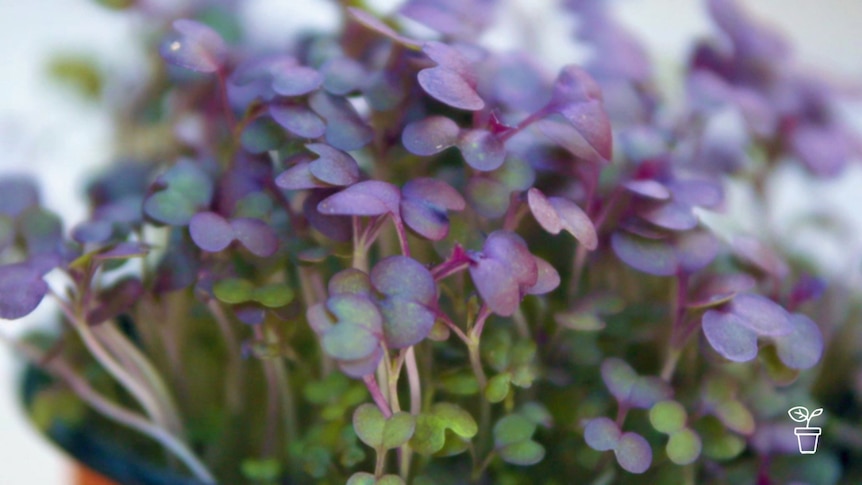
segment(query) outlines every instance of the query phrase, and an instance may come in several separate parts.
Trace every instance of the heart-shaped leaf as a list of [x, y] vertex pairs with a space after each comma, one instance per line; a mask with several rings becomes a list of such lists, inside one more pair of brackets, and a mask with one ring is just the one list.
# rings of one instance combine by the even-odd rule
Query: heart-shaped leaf
[[468, 165], [477, 170], [482, 171], [491, 171], [500, 167], [503, 163], [506, 156], [506, 152], [502, 142], [495, 135], [488, 131], [480, 129], [470, 129], [462, 132], [458, 138], [457, 145]]
[[168, 63], [199, 72], [210, 73], [218, 71], [223, 64], [227, 55], [227, 51], [224, 41], [218, 33], [208, 26], [197, 21], [185, 19], [180, 19], [173, 22], [174, 32], [160, 45], [160, 54]]
[[379, 451], [396, 448], [406, 443], [412, 436], [415, 430], [416, 420], [411, 414], [404, 412], [395, 413], [388, 419], [384, 417], [379, 409], [374, 405], [366, 403], [357, 408], [353, 416], [353, 423], [357, 436], [367, 445]]
[[357, 183], [321, 201], [317, 207], [318, 211], [326, 215], [345, 215], [368, 216], [382, 215], [387, 213], [398, 216], [399, 212], [400, 192], [396, 186], [382, 181], [369, 180]]
[[193, 216], [189, 222], [189, 229], [191, 237], [197, 246], [209, 252], [219, 252], [225, 249], [233, 242], [235, 236], [231, 223], [221, 216], [213, 212], [201, 212]]
[[306, 145], [307, 149], [317, 154], [319, 158], [312, 161], [309, 165], [310, 170], [313, 176], [326, 183], [335, 186], [344, 186], [352, 184], [359, 180], [359, 168], [355, 160], [352, 156], [345, 152], [327, 145], [318, 143]]
[[48, 286], [42, 278], [41, 272], [25, 263], [17, 263], [0, 266], [0, 318], [13, 320], [26, 316], [38, 306], [48, 291]]
[[195, 163], [190, 160], [181, 160], [159, 177], [154, 185], [156, 191], [147, 198], [144, 203], [144, 212], [153, 219], [164, 224], [181, 226], [188, 224], [191, 218], [202, 209], [208, 206], [212, 198], [214, 190], [212, 181], [204, 171]]
[[549, 106], [564, 117], [602, 159], [607, 161], [611, 160], [613, 147], [610, 120], [603, 107], [601, 90], [595, 80], [583, 69], [574, 65], [568, 65], [563, 68], [555, 82], [551, 101]]
[[589, 250], [595, 250], [598, 244], [598, 237], [594, 226], [591, 220], [584, 211], [573, 202], [567, 199], [559, 197], [547, 198], [542, 192], [535, 188], [531, 188], [528, 192], [528, 204], [535, 218], [544, 229], [552, 234], [557, 234], [565, 229]]
[[614, 421], [606, 417], [598, 417], [590, 420], [586, 425], [584, 431], [584, 438], [588, 446], [597, 451], [607, 451], [614, 450], [618, 445], [621, 435], [621, 431]]
[[822, 334], [816, 324], [805, 315], [795, 313], [790, 316], [789, 322], [792, 328], [791, 332], [785, 335], [774, 337], [774, 341], [777, 349], [778, 356], [783, 363], [792, 369], [809, 369], [819, 362], [822, 355], [824, 346]]
[[541, 462], [545, 455], [545, 450], [542, 445], [532, 440], [526, 440], [504, 446], [497, 450], [501, 458], [508, 463], [521, 466], [529, 466]]
[[454, 404], [448, 403], [436, 403], [429, 412], [421, 413], [417, 418], [415, 432], [410, 441], [410, 446], [418, 453], [425, 455], [433, 455], [443, 450], [449, 434], [461, 441], [471, 439], [478, 431], [478, 427], [472, 416], [466, 411]]
[[670, 460], [677, 465], [686, 465], [694, 462], [700, 455], [702, 448], [701, 438], [693, 431], [687, 428], [685, 428], [672, 433], [666, 446], [666, 452]]
[[655, 404], [649, 411], [649, 418], [652, 425], [656, 430], [666, 434], [672, 434], [684, 428], [687, 420], [687, 414], [684, 407], [676, 401], [662, 401]]
[[326, 126], [322, 119], [309, 109], [302, 106], [294, 105], [270, 105], [269, 110], [270, 116], [280, 125], [292, 133], [302, 138], [313, 139], [321, 137], [325, 134]]
[[640, 474], [648, 470], [652, 460], [652, 451], [648, 443], [641, 435], [631, 432], [625, 432], [620, 437], [618, 444], [614, 451], [617, 461], [622, 468], [631, 473]]
[[719, 354], [732, 361], [739, 362], [744, 362], [754, 359], [757, 354], [757, 334], [746, 325], [745, 321], [733, 313], [726, 313], [715, 310], [709, 310], [703, 315], [702, 327], [708, 342]]
[[426, 238], [433, 240], [441, 240], [448, 235], [449, 228], [447, 210], [464, 210], [466, 203], [463, 198], [456, 190], [446, 183], [440, 180], [427, 178], [420, 178], [409, 181], [402, 189], [401, 216], [407, 226]]
[[426, 43], [423, 47], [423, 51], [438, 64], [436, 67], [423, 69], [418, 74], [418, 81], [421, 87], [431, 96], [443, 103], [456, 108], [473, 111], [483, 110], [485, 104], [475, 89], [475, 78], [470, 70], [468, 62], [457, 49], [439, 42], [432, 41]]
[[361, 148], [368, 144], [373, 138], [374, 132], [358, 114], [349, 101], [341, 97], [335, 97], [324, 91], [317, 91], [309, 97], [309, 107], [326, 121], [325, 138], [328, 144], [341, 150], [349, 151]]
[[428, 156], [436, 154], [456, 144], [460, 130], [457, 124], [449, 118], [442, 116], [430, 116], [419, 121], [408, 124], [402, 133], [402, 143], [407, 150], [415, 155]]

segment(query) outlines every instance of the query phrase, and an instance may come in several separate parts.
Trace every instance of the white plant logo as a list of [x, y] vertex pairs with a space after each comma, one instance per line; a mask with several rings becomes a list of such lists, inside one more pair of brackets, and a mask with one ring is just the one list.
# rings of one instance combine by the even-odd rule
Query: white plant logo
[[821, 427], [811, 427], [810, 422], [815, 417], [823, 414], [823, 408], [817, 408], [809, 413], [808, 409], [803, 406], [797, 406], [788, 410], [789, 416], [795, 421], [800, 423], [805, 422], [805, 427], [798, 427], [793, 430], [797, 437], [800, 454], [812, 454], [816, 453], [821, 432]]

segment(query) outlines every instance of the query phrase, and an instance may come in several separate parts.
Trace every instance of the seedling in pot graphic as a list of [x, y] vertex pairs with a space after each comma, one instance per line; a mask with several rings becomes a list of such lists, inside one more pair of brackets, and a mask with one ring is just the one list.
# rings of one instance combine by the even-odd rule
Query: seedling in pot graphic
[[813, 418], [822, 414], [824, 409], [820, 408], [816, 409], [809, 413], [808, 409], [803, 406], [796, 406], [787, 411], [789, 415], [794, 421], [801, 423], [805, 422], [806, 426], [794, 428], [794, 432], [797, 437], [800, 454], [812, 454], [816, 453], [821, 429], [820, 427], [810, 427], [810, 422]]

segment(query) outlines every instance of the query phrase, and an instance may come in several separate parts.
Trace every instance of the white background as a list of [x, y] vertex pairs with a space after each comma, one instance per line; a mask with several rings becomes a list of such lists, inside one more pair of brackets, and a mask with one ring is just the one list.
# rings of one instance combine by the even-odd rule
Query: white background
[[[132, 42], [133, 19], [101, 9], [88, 0], [0, 0], [0, 174], [23, 172], [36, 174], [43, 184], [45, 203], [72, 224], [82, 219], [85, 210], [79, 201], [82, 184], [93, 168], [109, 162], [110, 122], [104, 110], [82, 103], [45, 79], [45, 62], [53, 52], [67, 52], [91, 55], [118, 72], [133, 72], [138, 58]], [[838, 73], [842, 82], [862, 82], [861, 34], [862, 2], [853, 0], [753, 0], [743, 1], [750, 10], [789, 35], [804, 65]], [[853, 228], [841, 241], [809, 235], [787, 243], [806, 250], [817, 245], [820, 262], [831, 272], [858, 285], [862, 214], [862, 171], [856, 166], [839, 181], [812, 182], [797, 170], [786, 170], [775, 190], [779, 202], [776, 206], [778, 221], [790, 222], [790, 214], [817, 211], [840, 211]], [[32, 431], [17, 404], [15, 373], [17, 366], [7, 348], [0, 347], [0, 485], [57, 485], [69, 483], [69, 465], [59, 452]], [[623, 20], [634, 28], [668, 77], [678, 74], [673, 67], [684, 57], [691, 40], [711, 29], [697, 0], [621, 0], [616, 2]], [[517, 45], [518, 36], [511, 34], [527, 19], [536, 22], [545, 37], [531, 47], [550, 57], [552, 66], [567, 62], [574, 51], [563, 49], [571, 28], [563, 16], [550, 14], [551, 0], [507, 0], [515, 13], [502, 18], [503, 28], [488, 35], [488, 42], [503, 46]], [[265, 44], [282, 37], [307, 19], [321, 26], [334, 24], [328, 0], [249, 0], [247, 17], [268, 22], [255, 36]], [[27, 326], [47, 323], [53, 314], [51, 308], [41, 308], [25, 322], [0, 322], [0, 332], [19, 335]], [[731, 216], [718, 222], [739, 231], [755, 231], [735, 208], [741, 203], [730, 203]], [[376, 2], [384, 11], [398, 2], [382, 0]], [[274, 7], [280, 14], [270, 14]]]

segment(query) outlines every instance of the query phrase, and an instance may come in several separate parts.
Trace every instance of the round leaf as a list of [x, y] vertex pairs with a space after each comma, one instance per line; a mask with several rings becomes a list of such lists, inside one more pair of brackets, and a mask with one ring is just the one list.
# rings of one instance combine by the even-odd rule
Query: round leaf
[[621, 431], [614, 421], [606, 417], [599, 417], [589, 421], [585, 427], [584, 432], [584, 438], [588, 446], [593, 449], [599, 451], [607, 451], [615, 449], [618, 445], [621, 435]]
[[502, 373], [496, 375], [489, 379], [486, 387], [484, 391], [485, 397], [490, 403], [497, 403], [503, 401], [509, 393], [511, 378], [511, 374], [507, 373]]
[[536, 424], [529, 420], [519, 414], [513, 414], [501, 418], [494, 426], [493, 431], [495, 446], [499, 448], [504, 447], [510, 444], [526, 441], [531, 438], [536, 429]]
[[532, 440], [528, 440], [510, 444], [498, 449], [499, 456], [508, 463], [521, 466], [529, 466], [540, 462], [545, 457], [545, 450], [542, 445]]
[[666, 434], [671, 434], [677, 432], [685, 426], [687, 415], [684, 407], [676, 401], [662, 401], [655, 404], [649, 411], [649, 418], [652, 425], [656, 430]]
[[396, 448], [406, 443], [412, 437], [415, 430], [416, 421], [414, 416], [406, 412], [399, 412], [390, 417], [386, 422], [382, 439], [381, 448], [386, 449]]
[[218, 71], [221, 67], [227, 52], [224, 41], [218, 33], [208, 26], [197, 21], [185, 19], [174, 20], [173, 26], [176, 33], [165, 40], [160, 47], [160, 55], [171, 64], [199, 72], [209, 73]]
[[231, 304], [238, 304], [251, 300], [255, 289], [250, 282], [240, 279], [233, 278], [217, 281], [213, 286], [213, 293], [220, 301]]
[[458, 139], [457, 145], [468, 165], [477, 170], [482, 171], [490, 171], [499, 168], [503, 163], [505, 159], [506, 153], [504, 146], [495, 135], [485, 130], [474, 129], [464, 131]]
[[641, 435], [631, 432], [627, 432], [622, 434], [617, 446], [614, 451], [617, 461], [622, 468], [631, 473], [638, 474], [644, 473], [650, 466], [652, 459], [652, 451], [647, 441]]
[[428, 156], [436, 154], [454, 145], [457, 141], [460, 129], [456, 123], [447, 117], [439, 116], [431, 116], [422, 120], [408, 124], [402, 133], [402, 143], [407, 150], [415, 155]]
[[797, 313], [790, 316], [790, 325], [792, 329], [789, 334], [780, 336], [774, 338], [778, 356], [785, 365], [794, 369], [808, 369], [819, 362], [823, 352], [823, 337], [817, 325], [810, 319], [804, 315]]
[[649, 274], [660, 276], [669, 276], [675, 274], [677, 270], [677, 262], [674, 248], [665, 242], [647, 239], [624, 231], [616, 231], [611, 237], [611, 246], [618, 257], [629, 266]]
[[40, 303], [48, 291], [48, 287], [38, 271], [23, 263], [18, 263], [0, 266], [0, 318], [7, 319], [18, 319], [31, 313]]
[[230, 245], [234, 238], [234, 231], [230, 223], [220, 215], [212, 212], [201, 212], [193, 216], [189, 223], [189, 229], [191, 237], [197, 246], [206, 251], [211, 252], [218, 252], [224, 250]]
[[272, 228], [266, 223], [260, 219], [246, 218], [236, 218], [231, 221], [231, 225], [233, 229], [235, 237], [241, 244], [253, 254], [259, 257], [268, 257], [273, 255], [278, 249], [279, 244], [278, 238]]
[[381, 411], [375, 405], [368, 403], [364, 403], [357, 407], [353, 414], [352, 420], [354, 429], [358, 438], [367, 445], [375, 449], [380, 448], [383, 443], [386, 420]]
[[709, 310], [702, 317], [702, 327], [708, 342], [717, 352], [729, 360], [736, 362], [745, 362], [754, 359], [757, 354], [757, 334], [747, 326], [743, 320], [734, 313], [725, 313], [715, 310]]
[[699, 456], [702, 448], [702, 444], [699, 436], [692, 430], [686, 428], [672, 433], [666, 446], [666, 451], [669, 459], [677, 465], [686, 465], [695, 461]]

